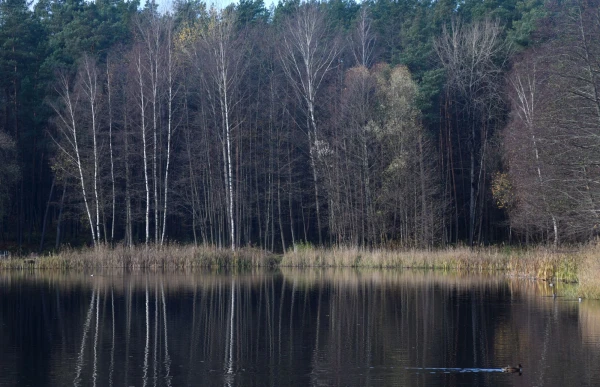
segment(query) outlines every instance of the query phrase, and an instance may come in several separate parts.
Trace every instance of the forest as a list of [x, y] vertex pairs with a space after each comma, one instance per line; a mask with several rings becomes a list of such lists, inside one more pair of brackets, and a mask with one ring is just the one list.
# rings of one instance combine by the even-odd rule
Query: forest
[[246, 245], [280, 253], [298, 245], [406, 248], [427, 248], [454, 245], [530, 244], [557, 245], [587, 242], [597, 237], [600, 218], [600, 6], [596, 0], [371, 0], [360, 3], [349, 0], [309, 1], [283, 0], [267, 9], [262, 0], [242, 0], [223, 8], [195, 0], [177, 0], [169, 7], [122, 0], [0, 0], [0, 249], [23, 253], [57, 249], [63, 244], [77, 246], [105, 244], [162, 245], [175, 242], [214, 246], [235, 250]]

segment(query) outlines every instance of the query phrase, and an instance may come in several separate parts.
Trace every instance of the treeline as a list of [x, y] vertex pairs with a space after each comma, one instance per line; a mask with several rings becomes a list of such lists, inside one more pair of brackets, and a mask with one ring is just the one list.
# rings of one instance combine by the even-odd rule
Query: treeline
[[423, 247], [456, 244], [585, 242], [595, 236], [598, 223], [600, 101], [598, 76], [600, 68], [600, 8], [595, 1], [377, 1], [281, 2], [268, 10], [262, 1], [245, 0], [221, 9], [193, 0], [175, 2], [170, 10], [159, 10], [156, 5], [120, 1], [41, 0], [30, 8], [24, 0], [0, 1], [0, 246], [21, 251], [57, 247], [62, 243], [163, 244], [174, 240], [232, 248], [252, 245], [279, 252], [301, 242], [327, 245]]

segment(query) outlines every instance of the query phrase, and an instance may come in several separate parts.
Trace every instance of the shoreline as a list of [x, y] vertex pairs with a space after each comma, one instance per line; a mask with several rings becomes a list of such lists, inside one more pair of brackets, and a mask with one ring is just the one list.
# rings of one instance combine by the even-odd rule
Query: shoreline
[[142, 246], [126, 247], [122, 245], [111, 247], [103, 245], [93, 248], [66, 248], [57, 253], [40, 256], [18, 257], [0, 259], [0, 270], [36, 269], [79, 270], [104, 268], [151, 269], [231, 268], [244, 269], [259, 267], [336, 267], [390, 269], [420, 269], [440, 271], [488, 272], [502, 272], [513, 276], [546, 281], [576, 283], [577, 297], [600, 299], [600, 246], [593, 244], [559, 250], [543, 247], [524, 248], [496, 247], [471, 248], [465, 247], [451, 247], [430, 250], [408, 249], [401, 250], [381, 249], [364, 249], [345, 247], [319, 248], [308, 245], [299, 245], [283, 254], [272, 254], [259, 249], [246, 247], [235, 251], [208, 246], [199, 246], [173, 244], [165, 246]]

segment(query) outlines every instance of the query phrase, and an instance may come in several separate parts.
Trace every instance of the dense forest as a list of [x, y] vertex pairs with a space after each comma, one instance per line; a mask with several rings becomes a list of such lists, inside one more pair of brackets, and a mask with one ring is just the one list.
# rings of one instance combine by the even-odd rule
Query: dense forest
[[278, 252], [303, 243], [368, 247], [430, 247], [450, 244], [537, 243], [557, 244], [587, 241], [596, 236], [600, 212], [600, 7], [597, 1], [575, 0], [395, 0], [301, 2], [285, 0], [268, 9], [261, 0], [244, 0], [221, 9], [196, 0], [178, 0], [168, 9], [124, 0], [39, 0], [32, 5], [25, 0], [0, 0], [0, 249], [23, 252], [57, 248], [62, 244], [164, 244], [175, 241], [232, 248], [251, 245]]

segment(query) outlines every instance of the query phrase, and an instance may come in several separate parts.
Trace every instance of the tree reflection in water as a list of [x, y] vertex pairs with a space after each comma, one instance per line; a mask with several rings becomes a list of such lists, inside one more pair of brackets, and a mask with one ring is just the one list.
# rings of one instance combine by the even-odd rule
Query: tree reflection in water
[[[600, 359], [599, 308], [594, 302], [547, 297], [547, 289], [539, 283], [511, 279], [501, 276], [438, 274], [411, 271], [283, 270], [275, 272], [229, 273], [107, 273], [91, 278], [80, 274], [31, 273], [0, 273], [0, 370], [0, 385], [150, 386], [241, 385], [499, 385], [600, 384], [600, 371], [595, 366]], [[524, 365], [523, 377], [489, 371], [520, 362]]]

